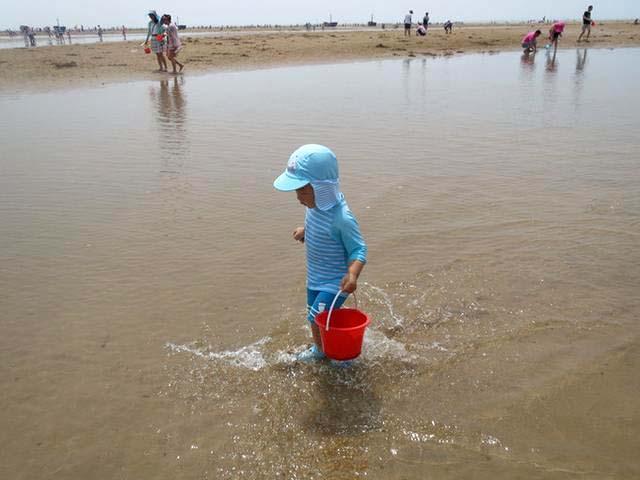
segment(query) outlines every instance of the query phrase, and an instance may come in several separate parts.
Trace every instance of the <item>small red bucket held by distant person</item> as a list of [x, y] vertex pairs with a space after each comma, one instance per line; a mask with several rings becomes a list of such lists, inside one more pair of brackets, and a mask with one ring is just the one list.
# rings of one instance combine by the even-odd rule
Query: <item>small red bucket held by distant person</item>
[[355, 309], [349, 308], [344, 308], [334, 309], [335, 304], [342, 291], [340, 291], [334, 299], [329, 310], [321, 312], [316, 316], [315, 321], [319, 328], [321, 337], [323, 351], [326, 356], [335, 360], [345, 361], [354, 359], [360, 355], [365, 331], [370, 322], [368, 315], [357, 309], [357, 299]]
[[144, 51], [145, 54], [150, 54], [151, 52], [151, 48], [147, 46], [145, 46]]

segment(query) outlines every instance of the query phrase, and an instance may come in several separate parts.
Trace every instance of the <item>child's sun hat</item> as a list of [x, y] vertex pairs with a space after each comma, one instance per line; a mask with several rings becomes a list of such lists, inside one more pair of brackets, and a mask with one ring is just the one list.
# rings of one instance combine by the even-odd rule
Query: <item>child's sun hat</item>
[[292, 153], [289, 159], [286, 170], [272, 183], [276, 189], [282, 191], [294, 191], [310, 183], [314, 190], [316, 206], [321, 210], [328, 210], [337, 204], [341, 197], [339, 185], [339, 173], [337, 159], [334, 153], [324, 145], [308, 144], [299, 148]]

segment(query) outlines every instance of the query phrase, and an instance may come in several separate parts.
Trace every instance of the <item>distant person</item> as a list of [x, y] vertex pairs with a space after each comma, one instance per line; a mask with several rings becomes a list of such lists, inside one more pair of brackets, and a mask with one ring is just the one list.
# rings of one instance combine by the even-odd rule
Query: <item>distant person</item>
[[427, 32], [427, 30], [423, 24], [419, 24], [416, 30], [416, 36], [426, 36]]
[[405, 15], [404, 20], [404, 32], [405, 36], [410, 36], [411, 29], [412, 25], [412, 16], [413, 12], [411, 9], [408, 14]]
[[179, 52], [182, 48], [178, 33], [178, 29], [175, 23], [170, 22], [172, 21], [171, 15], [167, 14], [162, 16], [163, 23], [166, 27], [167, 41], [167, 56], [172, 65], [174, 75], [178, 72], [175, 65], [179, 66], [179, 72], [183, 71], [184, 64], [180, 63], [176, 58]]
[[167, 72], [167, 63], [163, 53], [164, 49], [164, 35], [163, 26], [158, 15], [155, 10], [151, 10], [148, 14], [150, 20], [148, 24], [148, 30], [146, 39], [143, 44], [144, 46], [149, 45], [149, 40], [151, 40], [151, 51], [156, 54], [156, 58], [159, 66], [159, 72]]
[[121, 30], [124, 42], [125, 41], [127, 40], [126, 33], [126, 29], [124, 25], [122, 25], [122, 30]]
[[20, 27], [21, 32], [22, 32], [25, 45], [26, 49], [27, 48], [30, 46], [30, 42], [29, 37], [28, 27], [23, 25], [23, 26]]
[[28, 27], [28, 33], [29, 43], [31, 47], [36, 47], [36, 35], [34, 30], [32, 27]]
[[425, 35], [428, 30], [429, 20], [429, 12], [426, 12], [424, 18], [423, 16], [422, 24], [425, 30]]
[[453, 27], [453, 23], [449, 20], [447, 20], [444, 24], [443, 26], [446, 34], [451, 34], [452, 32]]
[[68, 43], [71, 44], [71, 30], [67, 30], [67, 35]]
[[103, 42], [103, 31], [100, 25], [98, 25], [97, 28], [97, 32], [99, 39], [100, 42]]
[[554, 55], [557, 50], [559, 38], [561, 37], [565, 27], [565, 23], [561, 21], [558, 21], [554, 23], [549, 31], [549, 35], [550, 45], [548, 46], [554, 45]]
[[537, 38], [542, 34], [541, 30], [537, 30], [528, 33], [523, 37], [522, 42], [522, 48], [524, 49], [524, 53], [532, 53], [530, 52], [537, 53]]
[[578, 38], [576, 42], [581, 42], [583, 36], [586, 31], [587, 35], [585, 41], [589, 42], [590, 33], [591, 33], [592, 20], [591, 13], [593, 9], [593, 5], [589, 5], [587, 10], [583, 14], [583, 21], [581, 33]]

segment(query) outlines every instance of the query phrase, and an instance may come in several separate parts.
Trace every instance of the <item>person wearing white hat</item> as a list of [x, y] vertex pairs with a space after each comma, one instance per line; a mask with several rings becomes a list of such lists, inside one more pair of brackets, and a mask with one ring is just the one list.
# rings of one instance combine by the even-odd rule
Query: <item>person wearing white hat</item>
[[307, 319], [310, 325], [315, 345], [298, 356], [300, 360], [306, 361], [324, 358], [319, 330], [314, 317], [329, 306], [338, 293], [342, 292], [335, 304], [335, 308], [339, 308], [344, 302], [349, 294], [357, 290], [357, 281], [367, 260], [367, 247], [355, 217], [349, 208], [339, 186], [338, 164], [335, 154], [328, 148], [321, 145], [309, 144], [299, 148], [290, 156], [286, 170], [274, 181], [274, 187], [281, 191], [295, 191], [299, 202], [306, 207], [305, 223], [303, 227], [296, 228], [293, 233], [293, 238], [297, 241], [305, 243], [307, 264]]

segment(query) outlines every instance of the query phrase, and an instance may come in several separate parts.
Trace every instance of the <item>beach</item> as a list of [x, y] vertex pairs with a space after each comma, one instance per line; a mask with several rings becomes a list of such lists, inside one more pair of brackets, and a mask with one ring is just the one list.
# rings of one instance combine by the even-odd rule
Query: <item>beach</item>
[[[517, 25], [455, 25], [452, 35], [446, 35], [441, 26], [432, 25], [426, 37], [405, 37], [401, 28], [380, 28], [349, 31], [330, 29], [311, 31], [243, 31], [219, 33], [212, 32], [210, 36], [196, 36], [181, 32], [184, 47], [179, 58], [187, 65], [185, 73], [213, 70], [250, 69], [289, 65], [341, 62], [373, 59], [453, 55], [474, 52], [491, 52], [520, 49], [520, 39], [529, 31], [538, 28], [544, 31], [538, 46], [544, 47], [548, 25], [521, 24]], [[153, 55], [145, 55], [139, 41], [129, 41], [28, 49], [0, 49], [0, 89], [36, 88], [41, 89], [156, 78], [153, 72], [157, 67]], [[576, 44], [580, 29], [580, 24], [568, 24], [560, 44], [560, 48], [574, 48], [580, 45], [595, 48], [614, 48], [640, 45], [640, 27], [627, 21], [601, 23], [593, 29], [591, 43]]]

